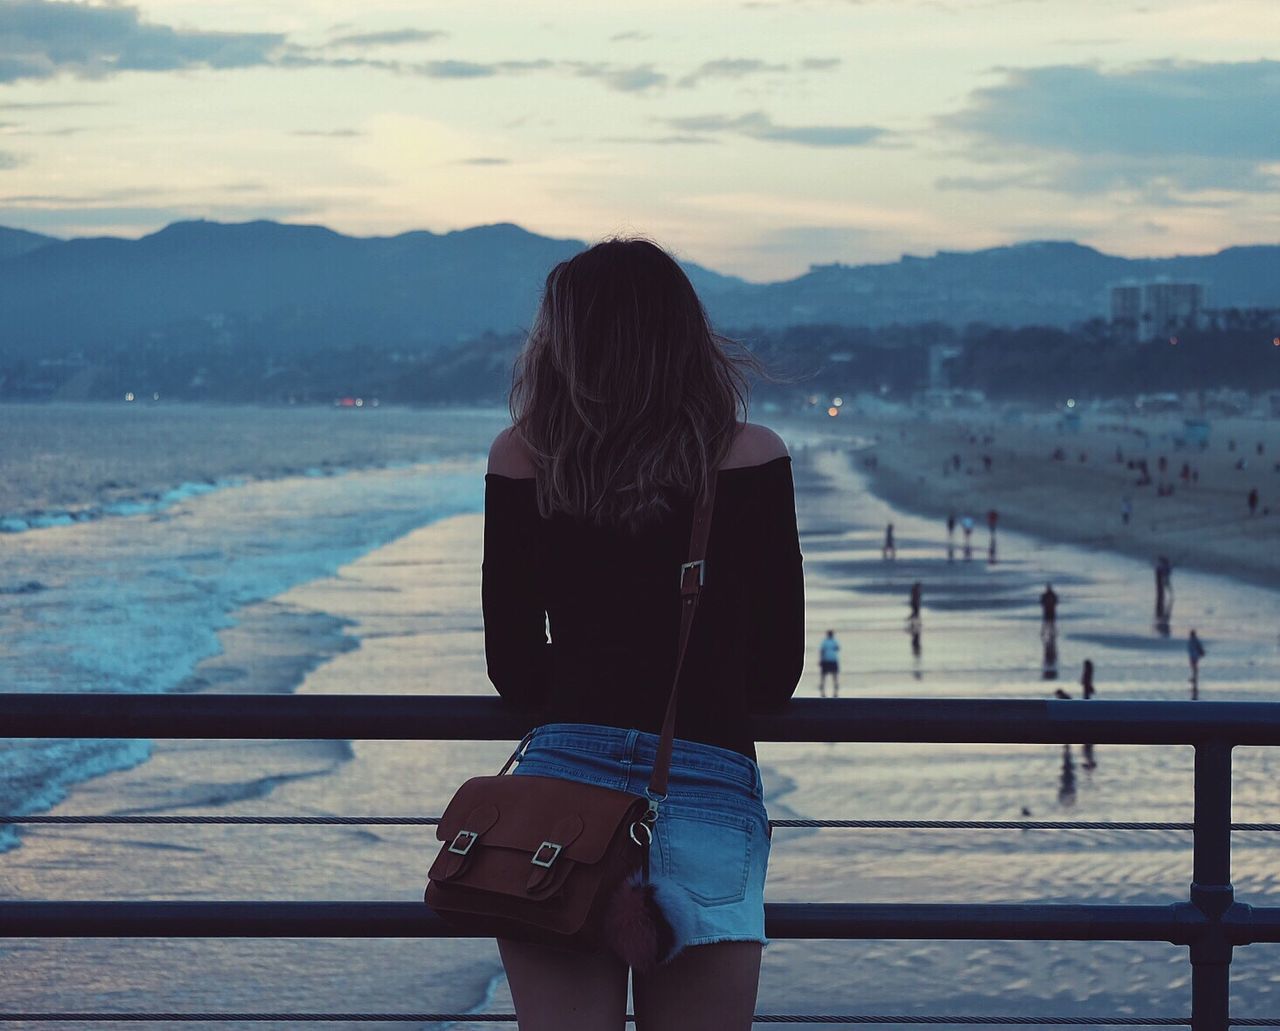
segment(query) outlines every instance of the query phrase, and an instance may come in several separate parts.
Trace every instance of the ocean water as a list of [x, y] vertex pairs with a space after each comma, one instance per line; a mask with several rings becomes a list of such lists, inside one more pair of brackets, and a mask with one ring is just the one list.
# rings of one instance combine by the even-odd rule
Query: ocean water
[[[358, 413], [320, 409], [191, 408], [151, 410], [117, 406], [70, 405], [51, 408], [0, 406], [0, 463], [9, 507], [0, 541], [0, 691], [173, 692], [210, 686], [196, 667], [220, 653], [219, 634], [233, 625], [236, 612], [321, 576], [427, 522], [482, 508], [483, 486], [475, 470], [503, 416], [495, 411], [414, 412], [391, 409]], [[145, 760], [151, 747], [147, 741], [26, 741], [9, 743], [0, 755], [0, 813], [25, 814], [49, 807], [75, 782]], [[340, 634], [341, 626], [313, 617], [306, 637]], [[234, 690], [249, 674], [222, 669], [219, 690]], [[299, 639], [301, 649], [323, 652], [323, 643]], [[294, 683], [264, 683], [261, 688], [287, 691]], [[11, 830], [0, 838], [0, 850], [15, 841]]]
[[[503, 413], [415, 413], [425, 445], [412, 464], [389, 468], [365, 422], [358, 445], [333, 432], [289, 443], [311, 457], [363, 449], [367, 462], [330, 460], [331, 475], [296, 475], [264, 458], [261, 471], [208, 462], [205, 471], [238, 480], [117, 518], [104, 516], [0, 536], [0, 682], [7, 690], [166, 690], [486, 693], [478, 599], [482, 454]], [[801, 425], [790, 430], [805, 558], [811, 659], [828, 626], [842, 640], [842, 695], [1041, 698], [1060, 686], [1077, 696], [1080, 662], [1093, 658], [1100, 698], [1187, 698], [1186, 629], [1196, 625], [1208, 648], [1200, 684], [1202, 698], [1278, 699], [1280, 595], [1178, 569], [1172, 635], [1164, 639], [1150, 626], [1151, 571], [1141, 563], [1001, 532], [999, 563], [947, 561], [942, 527], [890, 508], [867, 493], [847, 450]], [[0, 1009], [510, 1010], [494, 946], [486, 941], [0, 941]], [[496, 768], [510, 747], [500, 742], [162, 742], [9, 742], [0, 754], [0, 794], [8, 810], [70, 813], [430, 815], [439, 811], [462, 778]], [[759, 751], [773, 817], [1015, 819], [1024, 808], [1040, 819], [1182, 821], [1191, 819], [1191, 749], [1096, 747], [1088, 768], [1081, 746], [764, 745]], [[765, 953], [759, 1012], [1044, 1015], [1180, 1015], [1190, 1009], [1187, 950], [1157, 943], [774, 942]], [[418, 899], [434, 844], [429, 828], [39, 827], [10, 832], [0, 863], [0, 895], [15, 898]], [[1168, 832], [776, 830], [767, 895], [774, 901], [1169, 901], [1185, 898], [1191, 870], [1190, 834]], [[1274, 946], [1239, 948], [1233, 968], [1236, 1016], [1280, 1013], [1280, 974]], [[1279, 822], [1274, 755], [1264, 749], [1236, 750], [1235, 820]], [[1275, 838], [1236, 834], [1234, 880], [1242, 901], [1277, 904]], [[1037, 596], [1049, 579], [1059, 594], [1059, 680], [1042, 680]], [[921, 655], [913, 657], [905, 627], [907, 591], [915, 579], [925, 584]], [[886, 522], [896, 527], [898, 561], [879, 558]], [[248, 438], [264, 432], [259, 412], [240, 412]], [[169, 452], [162, 472], [195, 484]], [[163, 498], [159, 468], [136, 475]], [[816, 695], [816, 661], [798, 691]]]

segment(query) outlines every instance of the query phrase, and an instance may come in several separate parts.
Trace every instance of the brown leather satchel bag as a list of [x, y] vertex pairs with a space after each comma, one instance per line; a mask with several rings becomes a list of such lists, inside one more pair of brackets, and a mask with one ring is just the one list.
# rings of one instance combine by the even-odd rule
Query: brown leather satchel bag
[[472, 933], [584, 950], [609, 949], [634, 968], [648, 969], [670, 956], [675, 937], [649, 877], [649, 848], [667, 786], [674, 734], [680, 672], [705, 572], [705, 554], [715, 496], [714, 474], [707, 494], [694, 511], [688, 559], [680, 568], [681, 622], [676, 665], [650, 785], [642, 795], [554, 777], [506, 775], [523, 750], [524, 740], [497, 776], [471, 778], [456, 791], [436, 830], [442, 847], [430, 869], [424, 902], [450, 922]]

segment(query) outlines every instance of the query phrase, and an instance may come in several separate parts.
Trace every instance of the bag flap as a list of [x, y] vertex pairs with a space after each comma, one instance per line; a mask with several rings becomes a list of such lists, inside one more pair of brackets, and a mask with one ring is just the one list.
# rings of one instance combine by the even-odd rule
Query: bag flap
[[[561, 845], [563, 857], [579, 863], [599, 863], [621, 824], [638, 816], [647, 805], [643, 797], [599, 786], [558, 778], [527, 775], [476, 777], [464, 783], [452, 798], [437, 828], [437, 840], [452, 843], [461, 830], [480, 834], [475, 845], [516, 849], [533, 855], [545, 841]], [[563, 837], [566, 826], [578, 831], [571, 841], [555, 841], [557, 829]], [[581, 829], [571, 817], [581, 818]]]

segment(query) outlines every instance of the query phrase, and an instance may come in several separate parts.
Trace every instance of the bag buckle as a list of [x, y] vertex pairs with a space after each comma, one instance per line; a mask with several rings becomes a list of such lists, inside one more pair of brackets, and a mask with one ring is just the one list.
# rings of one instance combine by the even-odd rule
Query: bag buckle
[[[550, 868], [562, 850], [562, 846], [558, 844], [548, 841], [543, 841], [531, 858], [532, 865], [544, 868]], [[551, 850], [548, 858], [544, 859], [540, 858], [547, 850]]]
[[467, 855], [478, 838], [478, 833], [464, 830], [458, 832], [453, 841], [446, 850], [451, 853], [463, 856]]
[[680, 586], [684, 587], [685, 574], [688, 570], [697, 568], [698, 574], [698, 583], [701, 588], [705, 583], [705, 560], [699, 559], [693, 561], [682, 563], [680, 570]]

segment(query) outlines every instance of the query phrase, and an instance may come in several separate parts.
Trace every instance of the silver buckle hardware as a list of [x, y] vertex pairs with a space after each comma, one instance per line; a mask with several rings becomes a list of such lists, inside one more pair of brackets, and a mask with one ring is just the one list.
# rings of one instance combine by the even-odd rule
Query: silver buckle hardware
[[[550, 868], [562, 850], [562, 846], [548, 841], [543, 841], [531, 859], [532, 865], [544, 868]], [[541, 858], [546, 850], [550, 850], [550, 856], [544, 860]]]
[[695, 568], [698, 570], [698, 580], [699, 586], [705, 585], [705, 560], [696, 560], [690, 562], [682, 563], [680, 571], [680, 583], [682, 587], [685, 579], [685, 574], [687, 570]]
[[448, 852], [464, 856], [467, 855], [478, 838], [478, 833], [464, 830], [463, 830], [458, 832], [453, 841], [448, 848]]
[[[642, 818], [641, 820], [633, 821], [629, 827], [629, 835], [632, 841], [637, 845], [643, 847], [648, 847], [652, 844], [653, 836], [651, 825], [646, 819]], [[638, 831], [643, 834], [644, 840], [638, 835]]]

